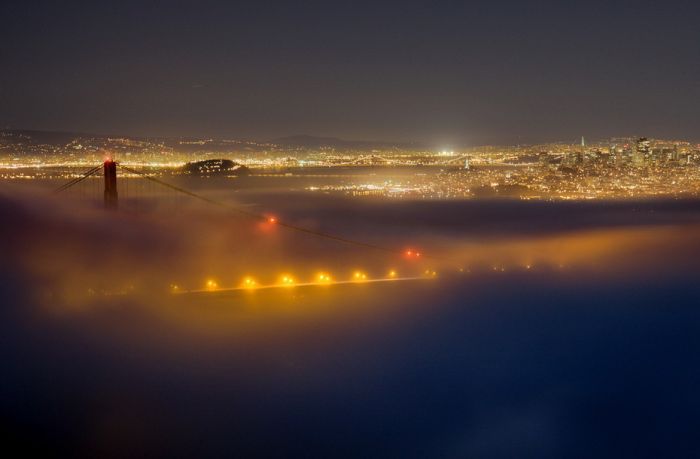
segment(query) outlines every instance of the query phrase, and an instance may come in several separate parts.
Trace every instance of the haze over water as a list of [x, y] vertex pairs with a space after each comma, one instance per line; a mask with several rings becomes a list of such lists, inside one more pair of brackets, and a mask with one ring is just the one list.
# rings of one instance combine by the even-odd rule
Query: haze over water
[[[31, 440], [31, 447], [82, 455], [220, 455], [291, 456], [511, 457], [515, 454], [542, 457], [609, 455], [663, 455], [697, 450], [693, 426], [697, 419], [696, 369], [699, 293], [696, 282], [700, 205], [695, 201], [536, 203], [515, 201], [393, 202], [254, 190], [240, 196], [214, 182], [205, 185], [209, 194], [270, 211], [288, 221], [392, 247], [418, 247], [439, 259], [418, 261], [263, 226], [213, 207], [191, 203], [175, 214], [157, 211], [111, 213], [26, 192], [26, 198], [2, 196], [2, 215], [3, 412], [13, 437]], [[412, 281], [346, 284], [173, 295], [167, 288], [175, 281], [187, 289], [205, 288], [206, 279], [215, 279], [220, 287], [237, 287], [246, 275], [270, 285], [284, 272], [309, 281], [320, 271], [331, 273], [335, 280], [350, 279], [357, 269], [379, 278], [392, 269], [404, 276], [420, 276], [428, 268], [439, 275]]]

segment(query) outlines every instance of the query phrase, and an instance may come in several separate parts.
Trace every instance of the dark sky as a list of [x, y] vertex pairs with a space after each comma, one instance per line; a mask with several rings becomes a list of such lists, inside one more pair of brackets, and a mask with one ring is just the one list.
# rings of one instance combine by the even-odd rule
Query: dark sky
[[2, 126], [142, 135], [197, 135], [267, 139], [301, 133], [359, 139], [414, 140], [440, 146], [527, 142], [627, 135], [696, 138], [700, 107], [700, 5], [697, 1], [572, 2], [494, 1], [465, 2], [265, 2], [54, 2], [4, 1], [0, 7], [0, 122]]

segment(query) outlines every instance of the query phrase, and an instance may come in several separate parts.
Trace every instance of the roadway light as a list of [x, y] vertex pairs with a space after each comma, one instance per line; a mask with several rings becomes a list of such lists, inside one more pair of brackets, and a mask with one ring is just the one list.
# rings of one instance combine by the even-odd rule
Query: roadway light
[[280, 279], [279, 283], [284, 286], [292, 286], [296, 283], [294, 278], [290, 275], [283, 275]]
[[253, 288], [257, 286], [257, 282], [251, 277], [245, 277], [242, 283], [242, 286], [245, 288]]

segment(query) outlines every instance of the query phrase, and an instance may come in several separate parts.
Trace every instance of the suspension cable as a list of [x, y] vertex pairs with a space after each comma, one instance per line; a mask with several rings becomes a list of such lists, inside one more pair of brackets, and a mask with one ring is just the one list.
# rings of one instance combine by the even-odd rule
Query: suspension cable
[[100, 170], [104, 166], [100, 165], [85, 172], [80, 176], [69, 181], [69, 182], [65, 183], [53, 191], [53, 194], [57, 194], [64, 191], [81, 182], [90, 176], [94, 174]]
[[[225, 202], [209, 198], [161, 180], [145, 173], [122, 165], [119, 166], [127, 171], [141, 176], [148, 180], [168, 188], [211, 204], [231, 210], [245, 216], [258, 220], [265, 221], [269, 221], [269, 217], [265, 215], [245, 210]], [[292, 224], [275, 219], [274, 224], [295, 231], [351, 245], [402, 255], [405, 253], [403, 250], [360, 241]], [[449, 261], [452, 263], [461, 264], [443, 257], [424, 255], [423, 258], [429, 258], [437, 260]]]

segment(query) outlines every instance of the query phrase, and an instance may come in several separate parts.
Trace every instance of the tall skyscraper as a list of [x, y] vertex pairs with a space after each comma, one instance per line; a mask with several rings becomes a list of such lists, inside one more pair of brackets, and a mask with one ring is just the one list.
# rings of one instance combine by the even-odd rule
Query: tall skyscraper
[[634, 158], [634, 165], [641, 165], [649, 161], [651, 153], [651, 143], [647, 138], [643, 137], [637, 140], [636, 144], [636, 148]]

